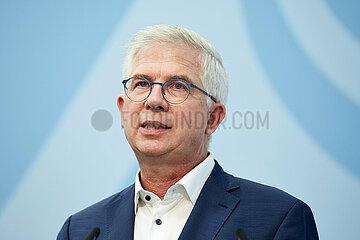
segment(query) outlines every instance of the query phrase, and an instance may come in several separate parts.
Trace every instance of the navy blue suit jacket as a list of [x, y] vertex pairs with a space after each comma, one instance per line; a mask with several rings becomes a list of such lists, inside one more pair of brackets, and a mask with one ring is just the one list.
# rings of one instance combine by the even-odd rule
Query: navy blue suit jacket
[[[309, 207], [302, 201], [278, 189], [235, 177], [224, 172], [216, 161], [214, 169], [206, 182], [184, 227], [179, 239], [203, 240], [216, 239], [237, 239], [236, 232], [239, 228], [246, 235], [249, 240], [265, 240], [269, 239], [282, 240], [319, 239], [313, 215]], [[134, 225], [134, 184], [122, 191], [71, 216], [67, 219], [59, 233], [57, 240], [84, 240], [94, 227], [99, 227], [101, 231], [98, 240], [122, 240], [133, 239]]]

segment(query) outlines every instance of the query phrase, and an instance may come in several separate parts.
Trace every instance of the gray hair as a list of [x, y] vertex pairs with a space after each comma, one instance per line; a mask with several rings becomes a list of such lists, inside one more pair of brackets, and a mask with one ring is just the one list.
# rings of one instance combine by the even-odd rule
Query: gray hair
[[[123, 77], [127, 78], [131, 75], [133, 61], [141, 49], [155, 42], [167, 42], [175, 44], [185, 44], [200, 50], [199, 58], [199, 62], [201, 66], [201, 73], [200, 77], [205, 89], [208, 93], [216, 98], [218, 102], [225, 104], [227, 99], [228, 89], [228, 77], [220, 55], [216, 50], [208, 41], [192, 30], [176, 26], [166, 25], [152, 25], [138, 32], [130, 43], [128, 49], [123, 66]], [[209, 97], [207, 100], [207, 104], [209, 108], [212, 106], [212, 101]]]

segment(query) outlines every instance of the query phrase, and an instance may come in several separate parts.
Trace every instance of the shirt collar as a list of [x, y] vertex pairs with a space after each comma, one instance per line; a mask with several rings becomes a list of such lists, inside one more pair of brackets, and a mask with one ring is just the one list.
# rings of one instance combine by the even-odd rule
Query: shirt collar
[[[172, 186], [180, 185], [184, 187], [193, 205], [195, 204], [200, 193], [205, 183], [212, 171], [215, 165], [215, 162], [210, 153], [205, 160], [204, 160], [198, 165], [189, 172], [181, 179], [177, 183]], [[134, 200], [135, 206], [134, 204], [135, 209], [134, 210], [136, 215], [140, 192], [149, 192], [144, 190], [140, 182], [140, 169], [136, 172], [135, 181], [135, 193]]]

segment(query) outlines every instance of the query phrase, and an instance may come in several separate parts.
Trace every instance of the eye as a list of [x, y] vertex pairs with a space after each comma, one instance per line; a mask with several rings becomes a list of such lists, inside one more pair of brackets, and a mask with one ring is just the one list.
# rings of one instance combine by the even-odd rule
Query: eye
[[138, 81], [136, 84], [136, 86], [145, 87], [148, 85], [148, 82], [144, 81]]
[[135, 78], [130, 81], [132, 81], [131, 84], [132, 88], [148, 88], [149, 86], [149, 82], [143, 79], [139, 78]]
[[178, 82], [174, 84], [174, 86], [176, 89], [180, 89], [184, 88], [184, 85], [180, 83], [178, 83]]
[[168, 88], [169, 88], [173, 90], [183, 90], [187, 91], [188, 89], [188, 87], [186, 83], [182, 81], [177, 80], [173, 80], [168, 82]]

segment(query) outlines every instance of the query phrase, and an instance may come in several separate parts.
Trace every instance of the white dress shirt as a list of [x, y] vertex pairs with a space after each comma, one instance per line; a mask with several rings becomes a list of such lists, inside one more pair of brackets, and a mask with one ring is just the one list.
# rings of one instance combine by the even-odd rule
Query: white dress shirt
[[158, 196], [151, 192], [144, 190], [139, 180], [140, 169], [137, 173], [135, 179], [135, 210], [134, 240], [139, 240], [166, 240], [178, 239], [183, 228], [196, 202], [199, 195], [215, 164], [214, 160], [209, 153], [209, 156], [202, 162], [188, 173], [175, 184], [168, 189], [162, 201]]

